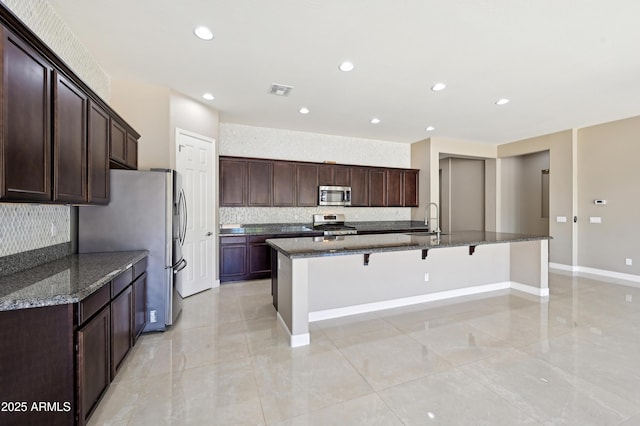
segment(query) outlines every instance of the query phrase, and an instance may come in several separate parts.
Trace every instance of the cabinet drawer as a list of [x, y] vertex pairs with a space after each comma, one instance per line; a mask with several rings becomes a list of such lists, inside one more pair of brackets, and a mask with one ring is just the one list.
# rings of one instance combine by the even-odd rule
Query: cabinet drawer
[[133, 267], [133, 279], [137, 278], [141, 275], [146, 271], [147, 267], [148, 258], [146, 256], [145, 258], [137, 262]]
[[111, 283], [108, 283], [85, 299], [79, 302], [79, 317], [78, 324], [82, 324], [96, 313], [103, 307], [109, 303], [111, 298]]
[[246, 237], [244, 236], [234, 236], [230, 237], [221, 237], [220, 240], [220, 244], [245, 244], [246, 242]]
[[132, 283], [133, 279], [133, 267], [128, 267], [127, 269], [115, 278], [113, 279], [111, 289], [112, 287], [111, 297], [115, 297], [117, 295], [128, 286]]

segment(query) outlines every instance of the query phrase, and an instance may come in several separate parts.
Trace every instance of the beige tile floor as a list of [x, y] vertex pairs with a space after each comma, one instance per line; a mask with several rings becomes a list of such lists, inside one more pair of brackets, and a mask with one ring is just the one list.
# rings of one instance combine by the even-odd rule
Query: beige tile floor
[[547, 302], [515, 291], [504, 291], [312, 323], [310, 346], [292, 349], [278, 324], [271, 302], [269, 281], [236, 282], [185, 299], [184, 312], [170, 331], [142, 336], [92, 418], [90, 425], [265, 425], [485, 425], [640, 425], [640, 288], [567, 274], [551, 273], [549, 281], [551, 295]]

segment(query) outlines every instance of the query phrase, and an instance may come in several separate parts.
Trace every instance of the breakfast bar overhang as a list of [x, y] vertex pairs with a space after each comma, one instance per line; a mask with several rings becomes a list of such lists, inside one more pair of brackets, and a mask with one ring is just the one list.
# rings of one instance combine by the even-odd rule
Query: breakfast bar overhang
[[511, 288], [544, 298], [548, 297], [548, 236], [541, 236], [481, 231], [464, 231], [438, 235], [426, 233], [359, 235], [329, 238], [311, 237], [266, 240], [268, 244], [277, 251], [277, 267], [273, 270], [274, 289], [279, 321], [289, 334], [291, 348], [310, 344], [309, 323], [325, 319]]

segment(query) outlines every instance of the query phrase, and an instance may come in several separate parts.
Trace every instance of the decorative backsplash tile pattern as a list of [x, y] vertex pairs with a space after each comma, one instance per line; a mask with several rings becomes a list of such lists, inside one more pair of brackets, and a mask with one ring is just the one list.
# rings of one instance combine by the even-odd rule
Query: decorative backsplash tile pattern
[[0, 0], [17, 16], [61, 58], [101, 97], [108, 101], [110, 96], [110, 78], [86, 48], [71, 31], [47, 0]]
[[288, 160], [319, 162], [332, 161], [343, 164], [352, 164], [372, 166], [409, 168], [411, 164], [411, 145], [404, 143], [330, 135], [306, 132], [250, 126], [228, 123], [220, 123], [219, 136], [220, 142], [219, 155], [255, 157]]
[[62, 205], [14, 204], [0, 204], [0, 257], [68, 242], [70, 241], [70, 207]]
[[275, 223], [311, 223], [313, 214], [341, 213], [345, 215], [347, 221], [362, 221], [411, 220], [411, 208], [393, 208], [389, 207], [379, 208], [351, 207], [334, 207], [325, 206], [321, 207], [300, 207], [296, 208], [280, 207], [221, 207], [219, 210], [219, 218], [220, 224]]

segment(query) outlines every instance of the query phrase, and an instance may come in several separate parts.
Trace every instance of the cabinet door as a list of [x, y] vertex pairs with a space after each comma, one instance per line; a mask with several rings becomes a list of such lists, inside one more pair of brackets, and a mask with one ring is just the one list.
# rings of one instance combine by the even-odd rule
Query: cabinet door
[[133, 342], [135, 345], [135, 342], [142, 332], [146, 324], [146, 282], [147, 276], [146, 272], [136, 279], [132, 286], [133, 290], [133, 298], [134, 302], [133, 305], [134, 309], [133, 314]]
[[219, 163], [220, 167], [220, 206], [246, 206], [245, 188], [246, 172], [246, 161], [242, 160], [220, 159]]
[[51, 170], [51, 83], [52, 66], [4, 28], [0, 27], [2, 34], [2, 67], [0, 67], [1, 101], [0, 101], [2, 129], [0, 136], [0, 199], [39, 201], [47, 201], [52, 199]]
[[257, 236], [250, 237], [249, 250], [249, 274], [252, 275], [251, 279], [255, 279], [269, 276], [271, 271], [271, 248], [265, 241], [273, 236], [270, 235], [263, 235]]
[[127, 133], [123, 125], [122, 125], [112, 118], [111, 117], [110, 124], [110, 159], [117, 162], [122, 164], [126, 164], [126, 155]]
[[108, 305], [78, 331], [78, 396], [80, 424], [84, 424], [96, 407], [98, 402], [109, 385], [110, 379], [110, 309]]
[[389, 169], [386, 171], [387, 183], [387, 206], [393, 207], [397, 207], [402, 206], [403, 196], [403, 171], [395, 169]]
[[419, 200], [418, 190], [419, 174], [418, 170], [407, 170], [403, 172], [403, 206], [408, 207], [418, 207], [418, 198]]
[[296, 164], [296, 174], [297, 190], [296, 192], [297, 206], [317, 206], [318, 200], [318, 166], [314, 164]]
[[138, 156], [138, 141], [134, 135], [127, 133], [126, 148], [126, 164], [130, 169], [137, 170]]
[[123, 292], [111, 301], [111, 376], [114, 378], [124, 359], [132, 345], [132, 338], [133, 334], [132, 327], [133, 297], [132, 287], [130, 284]]
[[87, 201], [87, 111], [88, 97], [72, 83], [57, 73], [55, 73], [54, 96], [54, 161], [53, 165], [54, 179], [54, 191], [53, 200], [57, 201], [83, 203]]
[[98, 204], [108, 204], [109, 200], [109, 116], [105, 111], [93, 102], [89, 102], [88, 123], [88, 202]]
[[295, 183], [296, 175], [296, 169], [295, 164], [285, 162], [275, 161], [273, 164], [273, 206], [295, 206], [295, 193], [296, 187]]
[[352, 167], [350, 172], [351, 174], [351, 187], [352, 191], [351, 196], [351, 206], [369, 206], [369, 170], [365, 167]]
[[272, 163], [269, 161], [247, 161], [248, 183], [248, 206], [272, 206], [272, 182], [273, 172]]
[[341, 165], [330, 165], [322, 164], [318, 166], [318, 185], [327, 185], [346, 186], [350, 186], [350, 167]]
[[220, 237], [220, 281], [230, 281], [244, 278], [247, 274], [247, 246], [246, 237]]
[[378, 207], [387, 205], [386, 174], [386, 171], [383, 169], [371, 169], [369, 172], [369, 205], [372, 206]]

